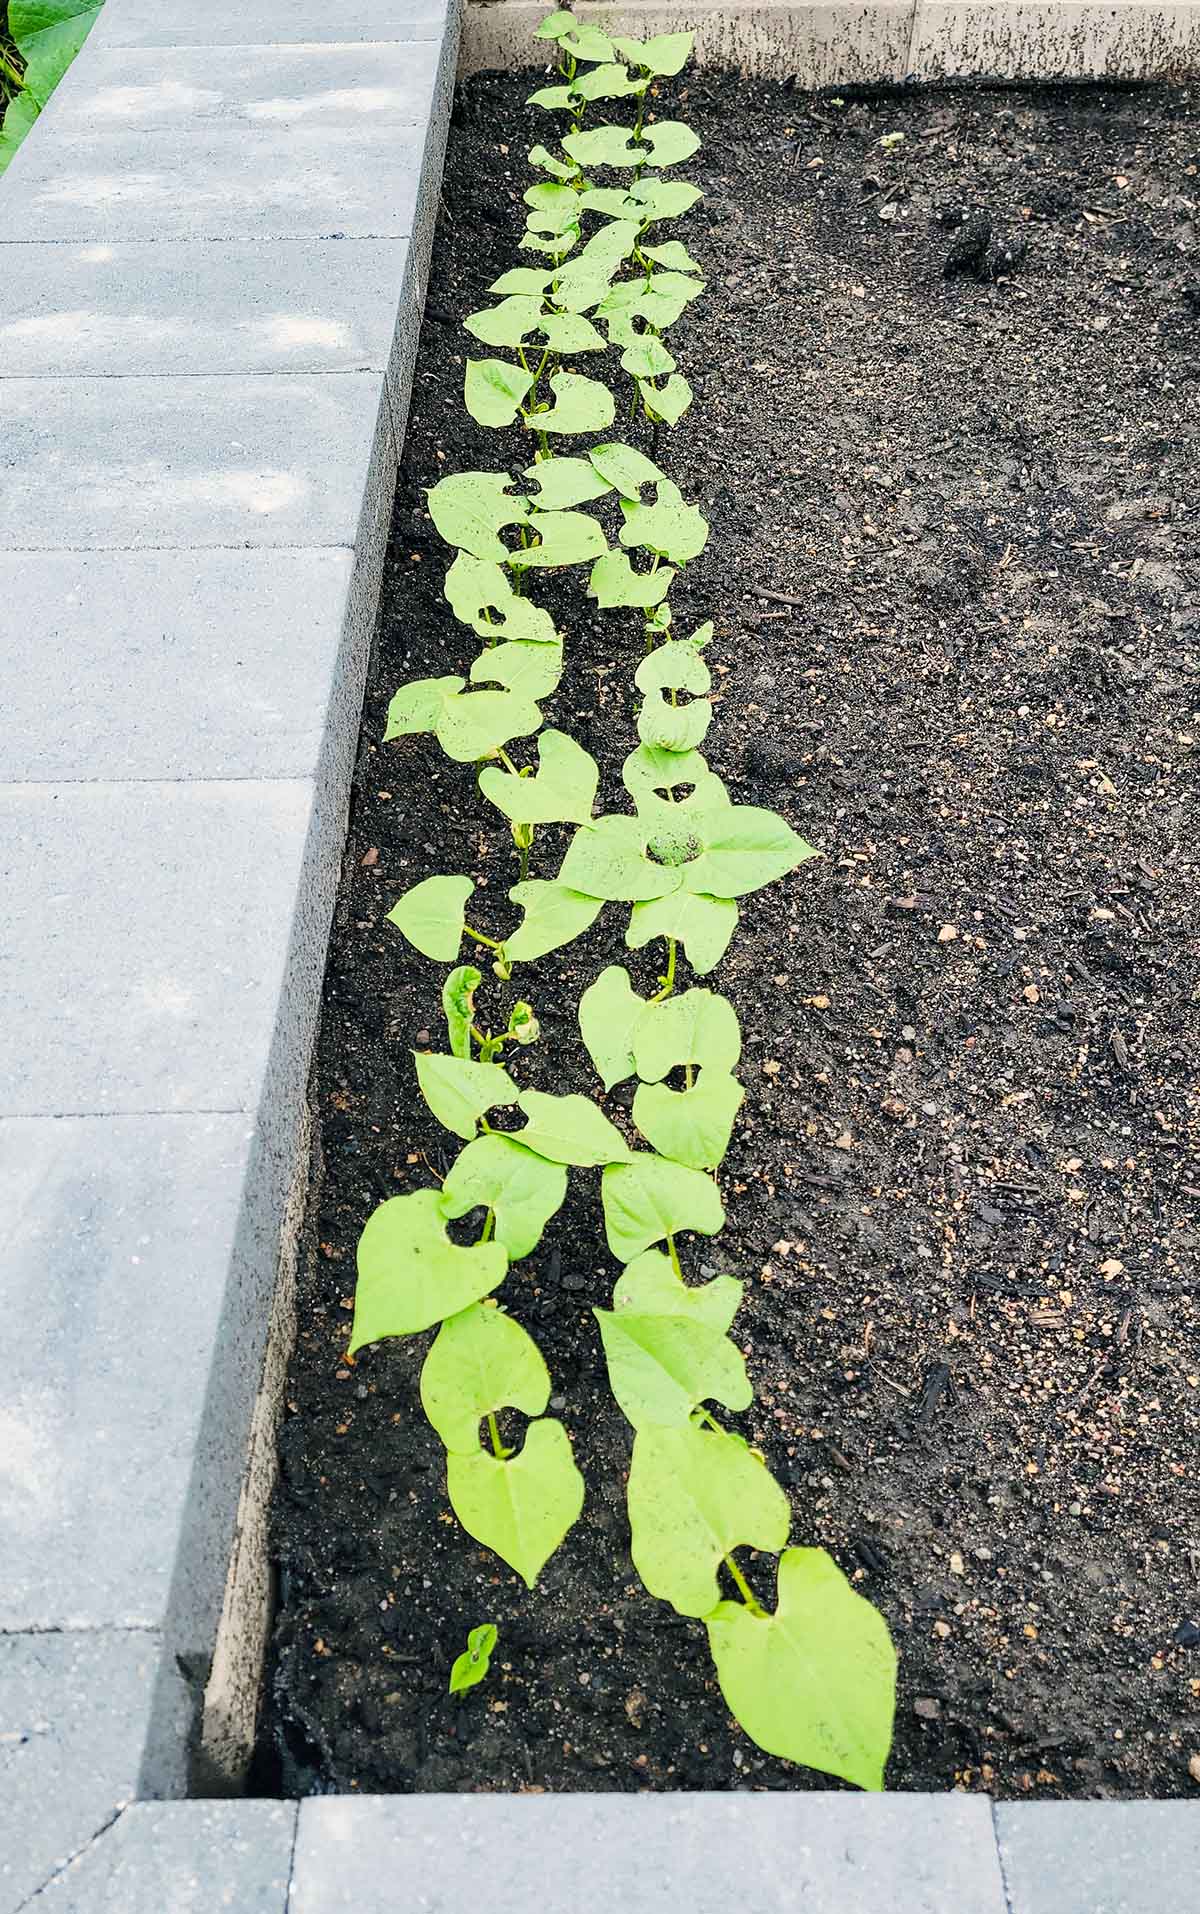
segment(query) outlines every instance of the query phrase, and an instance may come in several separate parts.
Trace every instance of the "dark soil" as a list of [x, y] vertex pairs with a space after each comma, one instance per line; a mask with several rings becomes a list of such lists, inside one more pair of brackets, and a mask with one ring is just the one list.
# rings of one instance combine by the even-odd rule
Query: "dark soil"
[[[706, 751], [739, 800], [775, 806], [827, 854], [755, 899], [714, 982], [733, 997], [744, 1024], [746, 1103], [722, 1177], [730, 1226], [689, 1258], [750, 1279], [737, 1327], [759, 1395], [743, 1423], [794, 1497], [794, 1539], [824, 1544], [887, 1616], [901, 1655], [893, 1788], [1047, 1795], [1185, 1795], [1200, 1733], [1200, 1181], [1192, 1091], [1200, 1032], [1196, 747], [1200, 593], [1197, 231], [1200, 95], [1190, 90], [965, 90], [838, 100], [707, 74], [687, 83], [681, 107], [706, 142], [690, 168], [707, 198], [679, 229], [712, 278], [671, 339], [698, 397], [662, 456], [712, 520], [711, 544], [673, 593], [682, 628], [711, 614], [721, 698]], [[474, 428], [460, 404], [465, 315], [517, 253], [531, 124], [521, 78], [480, 77], [459, 96], [328, 977], [315, 1094], [321, 1146], [285, 1418], [274, 1530], [281, 1595], [271, 1654], [263, 1764], [285, 1790], [806, 1788], [823, 1780], [761, 1755], [727, 1717], [701, 1632], [642, 1593], [629, 1562], [623, 1492], [630, 1434], [608, 1397], [591, 1307], [611, 1294], [595, 1173], [574, 1173], [570, 1201], [504, 1295], [542, 1344], [589, 1489], [585, 1514], [531, 1596], [450, 1518], [439, 1447], [416, 1399], [425, 1337], [343, 1362], [358, 1233], [375, 1203], [444, 1169], [454, 1148], [416, 1097], [409, 1047], [440, 1043], [440, 978], [382, 922], [397, 894], [432, 870], [471, 872], [487, 889], [484, 928], [510, 926], [511, 846], [469, 775], [424, 739], [379, 747], [388, 695], [410, 677], [460, 668], [472, 647], [439, 598], [447, 556], [424, 513], [422, 490], [445, 471], [527, 462], [527, 445]], [[578, 573], [548, 586], [569, 641], [570, 672], [546, 711], [602, 760], [610, 809], [631, 741], [637, 620], [591, 608]], [[517, 1066], [529, 1085], [598, 1088], [574, 1030], [580, 989], [613, 959], [649, 988], [653, 965], [623, 950], [624, 911], [613, 907], [583, 941], [517, 976], [546, 1033]], [[448, 1665], [481, 1620], [501, 1628], [493, 1675], [462, 1704], [446, 1698]], [[488, 1007], [503, 1021], [512, 993], [494, 985]], [[549, 836], [534, 869], [558, 868]]]

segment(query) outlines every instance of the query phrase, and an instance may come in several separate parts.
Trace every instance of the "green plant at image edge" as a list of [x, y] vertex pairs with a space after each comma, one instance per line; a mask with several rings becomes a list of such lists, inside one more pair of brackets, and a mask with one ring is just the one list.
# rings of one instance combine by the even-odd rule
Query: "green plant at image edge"
[[0, 127], [0, 174], [5, 170], [88, 35], [103, 4], [103, 0], [8, 0], [7, 17], [0, 9], [0, 99], [8, 99]]

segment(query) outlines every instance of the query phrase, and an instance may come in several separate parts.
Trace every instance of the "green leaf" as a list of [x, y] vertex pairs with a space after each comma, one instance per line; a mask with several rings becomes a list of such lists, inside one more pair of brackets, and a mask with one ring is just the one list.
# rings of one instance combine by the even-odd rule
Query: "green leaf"
[[662, 1251], [651, 1249], [636, 1258], [623, 1271], [613, 1290], [613, 1307], [618, 1312], [629, 1310], [636, 1314], [680, 1316], [697, 1321], [722, 1334], [729, 1331], [741, 1301], [744, 1284], [728, 1276], [718, 1276], [706, 1283], [693, 1287], [684, 1283], [676, 1276], [669, 1257]]
[[519, 1094], [518, 1088], [502, 1065], [431, 1053], [414, 1052], [419, 1087], [428, 1107], [443, 1126], [468, 1141], [475, 1138], [479, 1117], [494, 1107], [515, 1104]]
[[532, 1589], [542, 1568], [578, 1518], [584, 1501], [584, 1481], [575, 1465], [566, 1431], [558, 1421], [544, 1419], [530, 1423], [521, 1453], [505, 1461], [479, 1450], [470, 1458], [450, 1453], [447, 1464], [447, 1486], [452, 1505], [465, 1531], [515, 1569]]
[[526, 1127], [513, 1134], [522, 1144], [552, 1162], [581, 1167], [593, 1167], [632, 1160], [634, 1153], [614, 1125], [587, 1097], [579, 1094], [557, 1095], [528, 1090], [519, 1098], [519, 1107], [528, 1119]]
[[[644, 246], [642, 250], [647, 258], [671, 270], [697, 274], [702, 273], [702, 268], [691, 258], [682, 242], [673, 239], [655, 246]], [[500, 289], [498, 285], [490, 289], [494, 291]]]
[[702, 847], [700, 855], [684, 868], [684, 887], [726, 898], [741, 896], [773, 881], [820, 853], [797, 835], [785, 821], [772, 812], [755, 806], [724, 805], [703, 813], [697, 826]]
[[610, 965], [605, 968], [581, 996], [578, 1017], [584, 1045], [607, 1090], [634, 1074], [633, 1031], [646, 1008], [646, 1001], [633, 991], [628, 972], [621, 966]]
[[538, 536], [535, 544], [514, 549], [508, 556], [508, 564], [515, 568], [551, 567], [586, 562], [607, 551], [607, 543], [601, 525], [587, 513], [576, 511], [554, 511], [550, 512], [531, 512], [528, 525]]
[[535, 1248], [550, 1217], [561, 1207], [567, 1188], [566, 1170], [527, 1149], [507, 1134], [492, 1131], [469, 1142], [447, 1174], [442, 1189], [442, 1212], [454, 1221], [480, 1205], [495, 1212], [495, 1239], [503, 1245], [511, 1262], [520, 1260]]
[[671, 792], [687, 786], [715, 793], [704, 809], [712, 808], [720, 800], [715, 794], [722, 781], [709, 771], [706, 760], [699, 751], [676, 753], [657, 748], [639, 745], [626, 757], [622, 769], [622, 781], [639, 806], [652, 800], [657, 792]]
[[547, 234], [538, 230], [538, 215], [530, 214], [528, 228], [518, 242], [520, 248], [532, 250], [539, 250], [552, 256], [556, 261], [560, 261], [572, 251], [580, 236], [580, 227], [576, 225], [556, 234]]
[[487, 288], [492, 294], [535, 296], [540, 298], [555, 279], [555, 271], [525, 267], [518, 267], [507, 270]]
[[548, 231], [561, 232], [578, 221], [579, 196], [573, 187], [559, 182], [539, 182], [525, 190], [522, 199], [535, 217], [528, 222]]
[[358, 1276], [349, 1353], [387, 1337], [417, 1333], [469, 1306], [499, 1286], [506, 1273], [508, 1258], [499, 1243], [459, 1247], [449, 1239], [440, 1207], [441, 1195], [438, 1190], [422, 1190], [388, 1199], [373, 1212], [359, 1241], [357, 1255]]
[[466, 1650], [459, 1654], [452, 1665], [448, 1692], [452, 1694], [465, 1692], [485, 1679], [490, 1667], [490, 1659], [498, 1638], [498, 1632], [495, 1624], [483, 1624], [469, 1631]]
[[[689, 752], [702, 742], [712, 722], [713, 707], [707, 699], [699, 698], [680, 704], [670, 703], [662, 691], [656, 689], [647, 694], [637, 719], [638, 736], [647, 747], [675, 752]], [[701, 841], [695, 837], [697, 852]], [[708, 889], [716, 889], [716, 885], [707, 885]]]
[[0, 125], [0, 175], [4, 172], [37, 118], [39, 110], [29, 91], [22, 91], [9, 100]]
[[[498, 359], [467, 361], [464, 389], [464, 400], [467, 410], [478, 423], [493, 428], [507, 426], [513, 422], [533, 382], [533, 374]], [[479, 555], [492, 556], [496, 554], [489, 552]]]
[[610, 550], [593, 565], [589, 580], [588, 595], [595, 597], [600, 608], [633, 607], [647, 609], [660, 603], [669, 590], [676, 573], [669, 567], [659, 566], [656, 570], [640, 573], [635, 571], [625, 552]]
[[453, 694], [446, 699], [437, 727], [437, 737], [445, 753], [457, 762], [472, 762], [489, 755], [515, 738], [528, 735], [540, 729], [543, 715], [536, 704], [513, 691], [484, 689]]
[[534, 700], [548, 695], [557, 687], [562, 675], [563, 665], [562, 646], [535, 642], [514, 642], [491, 647], [479, 655], [471, 665], [471, 682], [498, 682], [523, 700]]
[[[662, 341], [651, 332], [635, 337], [622, 354], [621, 365], [624, 371], [637, 379], [660, 376], [672, 372], [677, 362]], [[623, 338], [619, 336], [615, 325], [610, 325], [610, 338], [617, 344], [624, 343]], [[627, 540], [634, 543], [647, 541]]]
[[685, 1229], [712, 1236], [723, 1227], [725, 1216], [719, 1193], [711, 1177], [648, 1152], [638, 1152], [631, 1163], [607, 1167], [602, 1171], [601, 1188], [607, 1239], [611, 1252], [624, 1263], [656, 1243]]
[[632, 79], [620, 64], [601, 64], [585, 74], [578, 76], [570, 82], [570, 93], [575, 97], [590, 101], [625, 97], [645, 91], [645, 82]]
[[548, 411], [538, 411], [528, 416], [530, 427], [543, 432], [579, 434], [604, 430], [613, 423], [615, 402], [611, 391], [599, 382], [577, 374], [561, 372], [551, 376], [550, 385], [555, 397], [555, 404]]
[[703, 198], [700, 189], [690, 183], [679, 181], [669, 182], [657, 177], [650, 177], [639, 181], [629, 188], [630, 197], [640, 204], [642, 220], [653, 220], [679, 217]]
[[645, 694], [654, 690], [675, 689], [698, 695], [706, 694], [711, 689], [711, 675], [707, 665], [694, 645], [689, 640], [670, 640], [658, 646], [639, 662], [635, 675], [635, 686]]
[[634, 1565], [648, 1591], [686, 1616], [709, 1616], [721, 1601], [716, 1568], [739, 1545], [776, 1552], [786, 1544], [791, 1518], [787, 1497], [757, 1455], [738, 1437], [687, 1424], [676, 1428], [643, 1427], [635, 1437], [627, 1493]]
[[501, 563], [509, 554], [497, 535], [503, 527], [524, 522], [528, 511], [527, 501], [513, 495], [509, 489], [512, 482], [508, 474], [468, 472], [447, 476], [427, 492], [427, 502], [435, 527], [445, 541], [481, 559]]
[[472, 1455], [480, 1450], [480, 1420], [506, 1407], [513, 1407], [530, 1417], [540, 1416], [547, 1406], [551, 1385], [546, 1365], [536, 1344], [521, 1326], [495, 1306], [477, 1303], [445, 1320], [422, 1366], [419, 1392], [426, 1417], [449, 1453]]
[[694, 34], [690, 32], [676, 32], [653, 37], [645, 41], [613, 35], [613, 45], [625, 60], [656, 76], [671, 77], [680, 72], [688, 59], [694, 42]]
[[474, 993], [481, 981], [481, 972], [473, 966], [468, 965], [455, 968], [447, 978], [442, 988], [442, 1005], [447, 1024], [452, 1056], [469, 1060], [472, 1054], [471, 1031], [474, 1014]]
[[686, 564], [705, 548], [709, 532], [709, 525], [697, 507], [686, 504], [677, 486], [667, 479], [657, 482], [654, 504], [621, 500], [625, 522], [620, 533], [621, 543], [626, 546], [645, 547], [677, 565]]
[[523, 924], [506, 940], [505, 950], [511, 960], [523, 962], [532, 961], [569, 942], [589, 928], [603, 907], [603, 900], [579, 892], [560, 882], [530, 879], [517, 884], [509, 892], [510, 900], [524, 909]]
[[396, 692], [389, 704], [383, 742], [387, 743], [401, 736], [422, 734], [435, 731], [447, 698], [461, 690], [467, 681], [457, 675], [413, 681]]
[[550, 350], [564, 356], [571, 356], [577, 353], [604, 350], [606, 345], [604, 337], [591, 322], [579, 314], [566, 312], [548, 315], [543, 321], [540, 328]]
[[722, 1161], [729, 1144], [733, 1122], [745, 1096], [741, 1085], [731, 1074], [702, 1070], [693, 1086], [678, 1092], [661, 1083], [640, 1085], [635, 1095], [632, 1114], [635, 1125], [655, 1151], [672, 1160], [697, 1169], [713, 1169]]
[[614, 49], [611, 40], [593, 24], [576, 22], [573, 30], [565, 31], [556, 36], [561, 47], [577, 59], [592, 62], [612, 61]]
[[538, 512], [566, 510], [605, 495], [611, 488], [610, 483], [588, 459], [568, 456], [558, 456], [538, 461], [526, 468], [523, 476], [538, 486], [538, 494], [534, 503]]
[[657, 485], [664, 482], [663, 475], [652, 461], [635, 448], [614, 442], [592, 448], [587, 457], [607, 486], [615, 487], [623, 499], [638, 499], [642, 485], [650, 483]]
[[547, 15], [533, 31], [535, 37], [542, 39], [559, 40], [563, 35], [574, 32], [576, 25], [575, 17], [568, 9], [558, 9]]
[[679, 886], [678, 871], [651, 861], [645, 854], [645, 832], [638, 818], [620, 815], [602, 817], [580, 827], [568, 847], [557, 881], [585, 894], [610, 901], [639, 901], [667, 894]]
[[704, 988], [693, 988], [650, 1006], [634, 1032], [633, 1047], [638, 1074], [644, 1082], [653, 1083], [663, 1080], [673, 1068], [691, 1064], [718, 1074], [733, 1072], [741, 1054], [741, 1033], [735, 1010], [726, 997]]
[[697, 892], [681, 890], [664, 898], [636, 904], [633, 908], [625, 940], [630, 949], [640, 949], [656, 937], [672, 938], [682, 943], [690, 966], [697, 975], [706, 975], [717, 965], [727, 949], [739, 919], [738, 906], [734, 900]]
[[516, 641], [560, 645], [552, 616], [548, 611], [517, 595], [510, 579], [501, 566], [460, 551], [447, 571], [443, 591], [457, 618], [469, 625], [480, 635]]
[[560, 84], [537, 89], [527, 97], [526, 104], [539, 106], [549, 110], [573, 110], [572, 92], [569, 86]]
[[611, 1312], [596, 1308], [592, 1311], [599, 1324], [612, 1392], [624, 1416], [637, 1429], [686, 1425], [697, 1406], [707, 1400], [718, 1401], [734, 1412], [747, 1408], [754, 1397], [741, 1354], [727, 1336], [684, 1314]]
[[635, 137], [634, 128], [605, 125], [594, 129], [570, 134], [564, 137], [562, 143], [564, 150], [585, 167], [603, 166], [635, 168], [641, 166], [648, 158], [648, 148], [629, 144]]
[[540, 326], [542, 318], [542, 301], [540, 297], [514, 295], [504, 299], [495, 307], [470, 314], [463, 321], [464, 328], [484, 343], [495, 346], [517, 347]]
[[652, 151], [648, 165], [658, 170], [681, 163], [692, 156], [700, 148], [700, 140], [694, 131], [683, 122], [669, 120], [652, 123], [643, 128], [642, 138], [650, 144]]
[[433, 961], [443, 962], [454, 961], [462, 939], [466, 903], [476, 888], [471, 878], [458, 875], [435, 875], [424, 880], [406, 891], [387, 914], [387, 918], [417, 950]]
[[759, 1618], [740, 1602], [724, 1601], [705, 1619], [723, 1698], [746, 1733], [766, 1752], [839, 1777], [868, 1790], [881, 1790], [891, 1740], [895, 1703], [896, 1654], [881, 1614], [852, 1588], [828, 1553], [818, 1549], [790, 1548], [781, 1557], [778, 1572], [778, 1605], [774, 1616]]
[[600, 775], [594, 759], [566, 733], [551, 729], [542, 732], [537, 741], [539, 768], [533, 777], [521, 777], [495, 767], [484, 768], [478, 780], [484, 796], [514, 823], [535, 825], [553, 822], [589, 822]]
[[[550, 173], [560, 180], [567, 180], [576, 176], [579, 171], [578, 165], [569, 160], [565, 162], [549, 152], [545, 146], [539, 143], [529, 150], [527, 157], [531, 165]], [[523, 290], [527, 288], [514, 288], [512, 290]]]
[[103, 0], [8, 0], [8, 31], [25, 61], [24, 88], [37, 107], [43, 108], [91, 30]]
[[667, 424], [674, 426], [692, 402], [692, 389], [682, 374], [672, 373], [663, 386], [658, 386], [649, 380], [639, 380], [639, 389], [645, 406], [651, 417], [657, 417]]

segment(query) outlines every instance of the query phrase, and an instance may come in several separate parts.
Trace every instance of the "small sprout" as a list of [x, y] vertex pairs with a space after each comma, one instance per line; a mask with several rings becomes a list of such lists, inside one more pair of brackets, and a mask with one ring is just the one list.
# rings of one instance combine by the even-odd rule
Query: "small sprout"
[[490, 1659], [498, 1638], [498, 1629], [491, 1623], [481, 1625], [469, 1631], [466, 1650], [458, 1655], [452, 1667], [448, 1691], [452, 1694], [464, 1692], [485, 1680], [489, 1670]]
[[905, 135], [901, 132], [892, 132], [882, 136], [879, 143], [885, 151], [890, 151], [904, 143]]

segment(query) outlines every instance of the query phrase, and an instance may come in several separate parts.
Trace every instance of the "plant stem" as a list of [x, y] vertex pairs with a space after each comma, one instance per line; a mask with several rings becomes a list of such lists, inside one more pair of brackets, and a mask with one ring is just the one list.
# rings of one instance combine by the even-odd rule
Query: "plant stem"
[[490, 1436], [495, 1457], [502, 1460], [506, 1458], [507, 1452], [500, 1438], [495, 1412], [489, 1412], [487, 1418]]
[[483, 1227], [478, 1241], [480, 1245], [485, 1244], [491, 1240], [494, 1231], [495, 1215], [494, 1211], [490, 1207], [486, 1213]]
[[481, 945], [498, 952], [502, 947], [500, 943], [473, 929], [464, 923], [463, 927], [465, 934]]
[[666, 1237], [670, 1259], [675, 1276], [681, 1284], [684, 1280], [679, 1257], [673, 1235], [668, 1233]]
[[668, 997], [673, 993], [675, 977], [677, 944], [675, 939], [668, 937], [668, 961], [666, 974], [661, 981], [661, 987], [648, 1002], [655, 1003]]
[[731, 1551], [724, 1559], [724, 1563], [741, 1596], [744, 1603], [753, 1615], [761, 1619], [766, 1619], [766, 1613], [755, 1597], [737, 1563], [734, 1555]]
[[519, 861], [520, 881], [527, 881], [529, 874], [530, 844], [522, 843], [519, 847]]

